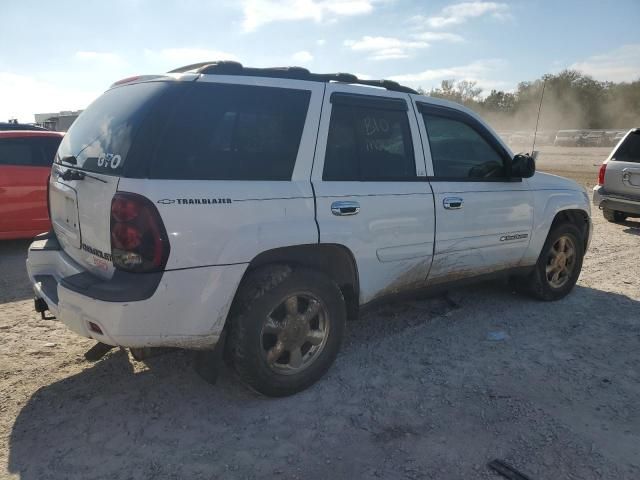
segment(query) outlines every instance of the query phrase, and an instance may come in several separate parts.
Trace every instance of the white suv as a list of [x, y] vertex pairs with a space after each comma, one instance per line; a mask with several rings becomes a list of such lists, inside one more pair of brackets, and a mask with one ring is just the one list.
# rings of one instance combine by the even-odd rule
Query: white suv
[[54, 231], [31, 245], [27, 265], [36, 295], [37, 311], [47, 309], [75, 332], [107, 344], [133, 348], [166, 346], [210, 350], [226, 336], [226, 354], [244, 382], [266, 395], [287, 395], [305, 388], [322, 376], [337, 355], [347, 318], [356, 316], [360, 306], [410, 290], [440, 287], [456, 281], [508, 274], [522, 287], [544, 300], [559, 299], [571, 291], [578, 277], [591, 232], [590, 207], [586, 191], [570, 180], [535, 172], [532, 157], [514, 154], [478, 116], [460, 105], [422, 95], [390, 81], [366, 81], [349, 74], [314, 74], [300, 68], [254, 69], [232, 62], [207, 62], [175, 70], [166, 75], [135, 77], [118, 82], [81, 114], [66, 135], [57, 153], [49, 185], [50, 210]]
[[640, 129], [634, 128], [622, 137], [620, 141], [600, 167], [598, 178], [598, 185], [593, 188], [593, 202], [596, 207], [602, 209], [604, 217], [611, 222], [622, 222], [629, 217], [640, 217]]

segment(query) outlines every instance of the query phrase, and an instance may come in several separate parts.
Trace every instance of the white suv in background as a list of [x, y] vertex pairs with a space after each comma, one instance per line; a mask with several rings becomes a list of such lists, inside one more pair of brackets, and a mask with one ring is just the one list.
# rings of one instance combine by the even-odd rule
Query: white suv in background
[[594, 205], [602, 209], [604, 217], [611, 222], [622, 222], [628, 217], [640, 217], [640, 129], [632, 129], [624, 136], [601, 166], [598, 177], [598, 185], [594, 187], [593, 196]]
[[207, 62], [178, 69], [166, 75], [135, 77], [118, 82], [81, 114], [63, 139], [52, 170], [48, 194], [54, 231], [31, 245], [27, 264], [39, 311], [47, 309], [78, 334], [109, 344], [133, 348], [166, 346], [210, 350], [225, 336], [227, 356], [242, 379], [257, 391], [274, 396], [296, 393], [319, 379], [334, 361], [348, 317], [356, 317], [360, 306], [401, 293], [498, 275], [512, 276], [520, 287], [545, 300], [558, 300], [570, 292], [578, 278], [591, 233], [590, 207], [586, 191], [570, 180], [535, 172], [532, 157], [514, 154], [476, 114], [457, 104], [423, 96], [394, 82], [361, 80], [350, 74], [313, 74], [302, 68], [254, 69], [232, 62]]

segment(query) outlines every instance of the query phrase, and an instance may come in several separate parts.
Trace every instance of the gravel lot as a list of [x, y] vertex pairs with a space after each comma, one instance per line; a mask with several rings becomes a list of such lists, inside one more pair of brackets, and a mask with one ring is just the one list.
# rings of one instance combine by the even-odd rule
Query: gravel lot
[[[287, 399], [266, 399], [249, 392], [226, 369], [215, 387], [203, 382], [191, 368], [189, 353], [178, 351], [136, 363], [125, 351], [115, 350], [97, 363], [88, 363], [82, 355], [93, 344], [70, 333], [57, 322], [41, 321], [34, 311], [23, 262], [28, 242], [0, 242], [0, 477], [30, 479], [65, 478], [274, 478], [453, 478], [458, 479], [499, 478], [485, 467], [488, 460], [499, 456], [537, 479], [640, 479], [640, 221], [616, 225], [607, 223], [594, 211], [595, 235], [577, 287], [569, 297], [557, 303], [543, 303], [511, 293], [504, 283], [486, 283], [440, 297], [384, 306], [350, 323], [342, 352], [329, 374], [311, 389]], [[591, 186], [607, 149], [547, 148], [538, 163], [540, 169], [565, 174]]]

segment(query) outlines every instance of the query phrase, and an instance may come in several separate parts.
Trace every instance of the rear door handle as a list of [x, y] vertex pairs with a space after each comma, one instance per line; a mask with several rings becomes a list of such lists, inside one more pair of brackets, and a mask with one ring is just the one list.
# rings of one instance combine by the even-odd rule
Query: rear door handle
[[340, 216], [347, 216], [354, 215], [358, 214], [360, 210], [360, 206], [358, 202], [352, 201], [336, 201], [331, 204], [331, 210], [333, 215]]
[[463, 206], [464, 202], [462, 198], [458, 197], [448, 197], [444, 198], [443, 203], [445, 209], [459, 209], [463, 208]]

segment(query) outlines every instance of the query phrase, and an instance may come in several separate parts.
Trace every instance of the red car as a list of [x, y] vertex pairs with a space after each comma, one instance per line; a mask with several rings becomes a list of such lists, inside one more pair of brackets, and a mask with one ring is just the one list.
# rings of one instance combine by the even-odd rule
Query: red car
[[55, 154], [62, 138], [63, 133], [48, 131], [0, 131], [0, 240], [7, 239], [30, 238], [50, 229], [50, 224], [47, 205], [47, 181]]

